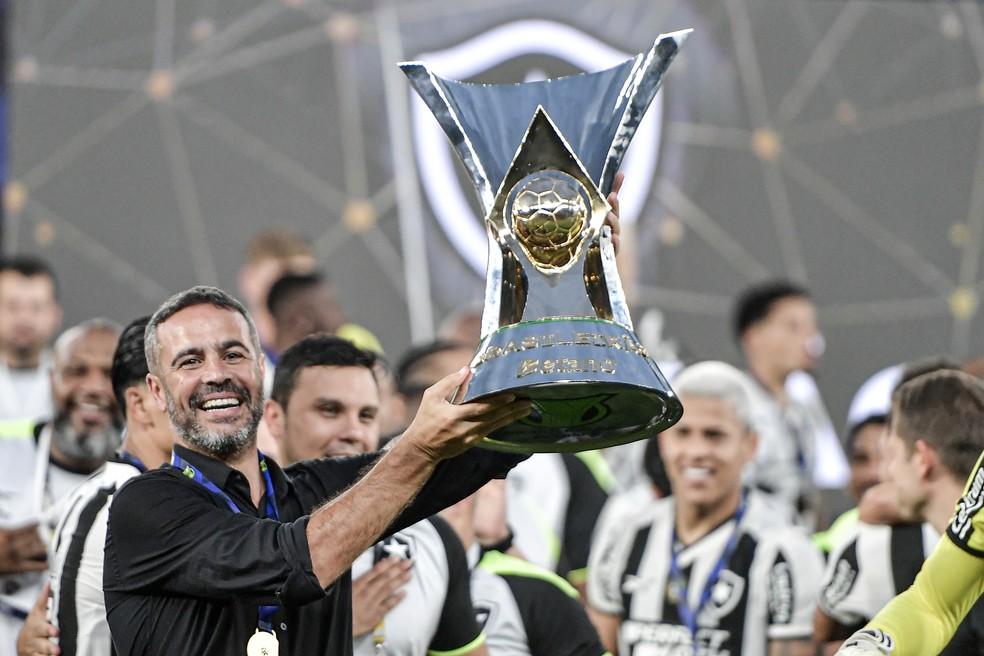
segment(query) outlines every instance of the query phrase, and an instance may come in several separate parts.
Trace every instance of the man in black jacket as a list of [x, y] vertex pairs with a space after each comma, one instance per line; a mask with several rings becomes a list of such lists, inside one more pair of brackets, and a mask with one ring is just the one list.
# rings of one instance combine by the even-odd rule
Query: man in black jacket
[[522, 458], [469, 449], [486, 434], [528, 414], [529, 404], [509, 396], [461, 406], [447, 401], [469, 378], [465, 368], [430, 388], [412, 424], [384, 453], [299, 463], [283, 470], [256, 450], [256, 427], [262, 414], [263, 361], [254, 326], [242, 305], [219, 289], [198, 286], [172, 297], [159, 308], [147, 326], [148, 384], [160, 407], [167, 409], [176, 433], [172, 465], [133, 479], [118, 492], [111, 507], [106, 546], [104, 581], [108, 617], [117, 651], [122, 656], [142, 654], [263, 655], [351, 654], [351, 562], [382, 536], [419, 521], [476, 490], [490, 478], [502, 476]]

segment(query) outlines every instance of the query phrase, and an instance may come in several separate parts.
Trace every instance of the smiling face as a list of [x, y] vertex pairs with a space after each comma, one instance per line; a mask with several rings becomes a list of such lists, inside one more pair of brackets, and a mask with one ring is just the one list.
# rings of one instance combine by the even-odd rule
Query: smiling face
[[903, 517], [923, 518], [923, 510], [929, 496], [927, 486], [929, 471], [924, 457], [925, 453], [910, 446], [899, 433], [896, 426], [890, 422], [889, 429], [883, 432], [880, 447], [881, 459], [879, 469], [881, 481], [890, 492]]
[[703, 511], [711, 510], [735, 497], [740, 492], [743, 467], [754, 458], [757, 439], [737, 416], [732, 403], [720, 399], [695, 395], [681, 394], [681, 401], [685, 409], [680, 421], [660, 435], [660, 450], [672, 484], [673, 494], [681, 505], [697, 506]]
[[360, 366], [310, 366], [300, 370], [286, 407], [269, 408], [267, 414], [268, 424], [283, 446], [284, 455], [291, 462], [328, 456], [346, 456], [366, 453], [377, 449], [380, 434], [379, 415], [380, 396], [377, 383], [370, 369]]
[[262, 385], [263, 367], [262, 356], [252, 338], [250, 328], [245, 318], [236, 311], [202, 303], [178, 311], [157, 327], [157, 353], [156, 364], [147, 380], [159, 407], [166, 409], [179, 436], [190, 446], [219, 459], [228, 461], [236, 458], [255, 442], [256, 429], [263, 413]]
[[114, 448], [119, 436], [121, 419], [112, 387], [111, 378], [112, 359], [117, 339], [115, 331], [101, 328], [89, 328], [61, 340], [56, 348], [54, 366], [51, 374], [52, 392], [57, 414], [55, 421], [60, 436], [65, 437], [62, 447], [71, 456], [84, 460], [103, 457]]

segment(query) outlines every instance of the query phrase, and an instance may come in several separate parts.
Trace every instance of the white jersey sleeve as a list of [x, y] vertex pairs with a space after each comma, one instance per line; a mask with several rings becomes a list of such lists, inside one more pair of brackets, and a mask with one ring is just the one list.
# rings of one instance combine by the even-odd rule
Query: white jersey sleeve
[[770, 640], [801, 639], [811, 637], [813, 629], [813, 615], [823, 569], [822, 559], [804, 531], [798, 528], [790, 527], [773, 531], [767, 543], [763, 544], [762, 562], [767, 569], [767, 635]]
[[624, 570], [627, 555], [624, 534], [616, 530], [612, 523], [596, 531], [590, 551], [587, 580], [587, 595], [589, 605], [599, 611], [620, 616], [623, 612], [621, 591], [621, 575]]

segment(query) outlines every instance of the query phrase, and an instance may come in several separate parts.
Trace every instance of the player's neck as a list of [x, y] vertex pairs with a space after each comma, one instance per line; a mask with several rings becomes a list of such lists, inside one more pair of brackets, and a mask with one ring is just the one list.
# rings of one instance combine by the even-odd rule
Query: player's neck
[[716, 504], [708, 505], [692, 504], [677, 502], [675, 510], [675, 524], [677, 535], [683, 544], [692, 544], [725, 522], [737, 513], [741, 498], [741, 492], [740, 487]]
[[749, 360], [748, 365], [749, 370], [757, 381], [762, 385], [771, 396], [783, 404], [787, 399], [785, 388], [785, 383], [788, 376], [788, 372], [772, 367], [767, 362]]
[[938, 533], [942, 534], [946, 528], [953, 514], [953, 510], [963, 493], [963, 485], [952, 477], [948, 475], [943, 475], [935, 483], [934, 493], [928, 499], [923, 513], [925, 520], [929, 522]]
[[141, 462], [148, 470], [155, 469], [166, 463], [170, 462], [171, 456], [170, 451], [163, 451], [156, 447], [151, 436], [140, 431], [131, 431], [128, 426], [128, 430], [121, 445], [120, 450], [130, 454]]

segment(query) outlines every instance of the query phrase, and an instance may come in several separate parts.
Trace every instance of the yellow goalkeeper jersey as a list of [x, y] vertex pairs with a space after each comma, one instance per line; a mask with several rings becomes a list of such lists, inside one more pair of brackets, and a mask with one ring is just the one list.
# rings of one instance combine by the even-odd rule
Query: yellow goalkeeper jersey
[[864, 642], [877, 645], [884, 654], [892, 656], [922, 656], [939, 653], [948, 643], [962, 620], [984, 592], [984, 511], [984, 452], [974, 467], [945, 534], [923, 566], [912, 586], [894, 599], [862, 630]]

